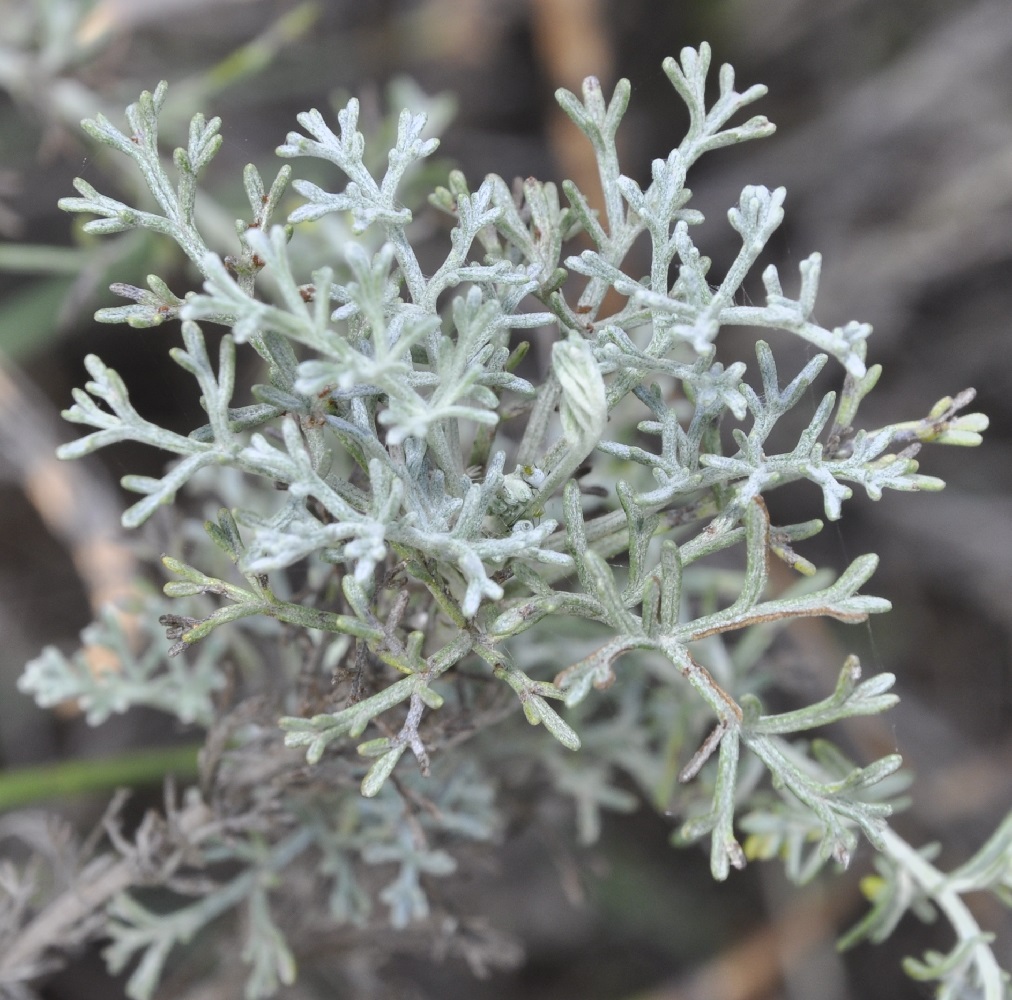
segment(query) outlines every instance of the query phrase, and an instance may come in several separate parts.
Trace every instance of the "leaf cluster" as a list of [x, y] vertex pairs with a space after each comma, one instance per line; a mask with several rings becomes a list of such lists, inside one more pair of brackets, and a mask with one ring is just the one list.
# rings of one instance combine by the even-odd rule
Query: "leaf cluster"
[[[118, 374], [90, 355], [90, 381], [64, 416], [93, 430], [60, 451], [68, 459], [130, 439], [172, 456], [163, 477], [125, 476], [123, 486], [143, 496], [123, 516], [135, 528], [178, 497], [241, 474], [242, 496], [205, 520], [207, 544], [163, 557], [167, 597], [201, 602], [199, 614], [161, 613], [171, 644], [165, 656], [116, 637], [114, 617], [86, 640], [115, 648], [124, 667], [112, 677], [92, 678], [82, 660], [48, 651], [29, 666], [21, 685], [44, 704], [78, 696], [96, 722], [131, 703], [162, 706], [209, 728], [201, 795], [219, 812], [216, 833], [190, 839], [199, 868], [230, 860], [239, 873], [201, 888], [195, 901], [158, 915], [125, 894], [108, 907], [109, 963], [115, 972], [137, 957], [130, 996], [151, 997], [169, 954], [227, 911], [245, 907], [247, 996], [267, 996], [295, 975], [295, 955], [274, 914], [281, 874], [314, 864], [331, 885], [326, 920], [365, 926], [378, 898], [395, 930], [427, 921], [433, 912], [426, 885], [459, 869], [455, 845], [496, 836], [495, 789], [508, 763], [523, 754], [576, 806], [581, 839], [595, 838], [602, 810], [634, 807], [628, 781], [663, 809], [684, 797], [677, 843], [707, 838], [716, 879], [753, 857], [783, 856], [792, 877], [808, 880], [829, 860], [845, 867], [863, 835], [886, 859], [864, 934], [887, 933], [895, 914], [929, 897], [950, 916], [959, 941], [952, 956], [910, 966], [913, 974], [981, 985], [990, 1000], [1004, 988], [960, 895], [987, 882], [1008, 902], [1007, 831], [957, 874], [936, 878], [888, 826], [897, 754], [856, 765], [812, 730], [894, 705], [891, 674], [862, 679], [856, 658], [845, 661], [834, 692], [812, 705], [767, 715], [758, 696], [762, 661], [778, 628], [814, 616], [859, 624], [889, 604], [863, 591], [878, 561], [866, 553], [833, 578], [795, 550], [823, 524], [772, 524], [764, 499], [771, 490], [805, 480], [820, 488], [826, 519], [838, 520], [855, 483], [877, 500], [885, 490], [937, 490], [943, 483], [917, 471], [922, 443], [978, 444], [987, 418], [965, 412], [973, 391], [942, 400], [922, 419], [860, 429], [857, 411], [882, 371], [866, 363], [868, 324], [823, 327], [814, 319], [821, 257], [802, 261], [797, 298], [786, 295], [775, 267], [764, 269], [765, 304], [739, 305], [743, 284], [783, 220], [784, 190], [748, 185], [727, 217], [741, 247], [722, 279], [695, 243], [686, 174], [703, 153], [772, 133], [762, 116], [731, 124], [765, 89], [736, 90], [732, 68], [719, 69], [717, 100], [706, 106], [710, 50], [705, 44], [666, 61], [663, 70], [690, 113], [688, 133], [642, 183], [621, 173], [616, 138], [631, 92], [623, 80], [608, 101], [594, 78], [557, 99], [593, 147], [604, 197], [600, 212], [577, 186], [487, 177], [474, 191], [457, 171], [429, 199], [450, 220], [443, 259], [422, 268], [405, 183], [438, 148], [422, 114], [401, 113], [384, 161], [359, 129], [359, 102], [350, 99], [332, 126], [314, 109], [276, 151], [283, 159], [318, 158], [334, 169], [333, 190], [295, 179], [301, 202], [286, 212], [289, 165], [267, 187], [253, 166], [243, 175], [251, 216], [237, 222], [238, 254], [219, 258], [200, 237], [195, 209], [198, 177], [220, 145], [219, 122], [195, 115], [187, 144], [164, 163], [157, 135], [164, 84], [127, 110], [127, 132], [99, 117], [84, 126], [92, 137], [134, 160], [158, 206], [149, 213], [101, 195], [82, 180], [63, 208], [90, 215], [89, 232], [145, 228], [175, 240], [201, 275], [201, 287], [178, 296], [154, 275], [145, 289], [112, 286], [133, 304], [102, 311], [101, 319], [145, 328], [179, 318], [183, 344], [170, 357], [194, 378], [207, 421], [184, 436], [142, 418]], [[248, 700], [216, 705], [225, 646], [264, 623], [279, 647], [266, 701], [263, 662], [238, 682]], [[783, 385], [770, 344], [756, 339], [754, 358], [717, 363], [715, 340], [729, 326], [797, 336], [820, 352]], [[330, 216], [346, 220], [353, 236], [335, 259], [305, 259], [298, 234]], [[774, 450], [819, 374], [832, 358], [840, 368], [840, 391], [825, 394], [788, 449]], [[513, 705], [555, 740], [484, 735]], [[264, 378], [236, 405], [236, 352], [257, 354]], [[529, 334], [551, 342], [547, 371], [521, 369]], [[785, 563], [795, 582], [777, 591], [771, 560]], [[647, 245], [649, 272], [635, 275], [635, 243]], [[208, 329], [217, 328], [217, 362], [208, 347]]]

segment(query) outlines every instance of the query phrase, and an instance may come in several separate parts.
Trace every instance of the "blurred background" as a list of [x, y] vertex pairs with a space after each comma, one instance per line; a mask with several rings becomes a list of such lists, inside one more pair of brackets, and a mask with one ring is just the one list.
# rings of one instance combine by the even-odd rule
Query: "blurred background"
[[[923, 453], [922, 471], [948, 480], [944, 493], [851, 499], [839, 530], [831, 526], [805, 548], [815, 562], [839, 565], [868, 550], [883, 557], [869, 591], [893, 600], [893, 614], [846, 633], [816, 622], [798, 633], [777, 680], [800, 697], [821, 697], [847, 651], [858, 651], [868, 672], [895, 671], [902, 704], [860, 737], [883, 753], [897, 748], [917, 774], [913, 807], [897, 824], [913, 843], [940, 841], [943, 867], [964, 860], [1012, 805], [1012, 342], [1012, 5], [1003, 0], [501, 0], [159, 0], [1, 0], [0, 16], [0, 769], [139, 744], [163, 723], [139, 714], [91, 731], [77, 718], [41, 713], [13, 688], [24, 663], [47, 642], [70, 648], [97, 605], [125, 589], [136, 566], [118, 538], [119, 476], [156, 471], [159, 456], [123, 448], [59, 469], [49, 458], [55, 444], [77, 435], [57, 417], [85, 376], [81, 358], [93, 351], [123, 375], [145, 416], [189, 430], [199, 411], [188, 378], [166, 357], [179, 332], [170, 326], [144, 331], [94, 325], [94, 309], [121, 303], [106, 286], [157, 272], [178, 292], [194, 280], [166, 243], [135, 232], [96, 240], [55, 206], [80, 175], [106, 194], [134, 195], [138, 179], [80, 132], [79, 120], [100, 111], [120, 124], [124, 107], [163, 78], [171, 83], [163, 130], [167, 149], [180, 142], [194, 110], [222, 116], [225, 145], [205, 180], [210, 243], [223, 252], [235, 251], [231, 220], [244, 213], [240, 171], [247, 161], [273, 177], [274, 152], [301, 111], [316, 106], [328, 114], [352, 93], [379, 123], [393, 82], [407, 76], [425, 93], [451, 95], [455, 109], [438, 156], [477, 183], [486, 172], [595, 184], [588, 150], [553, 102], [557, 86], [578, 90], [584, 75], [632, 80], [632, 101], [622, 129], [624, 171], [641, 182], [681, 136], [686, 116], [659, 65], [664, 57], [708, 39], [716, 63], [733, 63], [740, 88], [762, 81], [771, 91], [756, 108], [779, 126], [775, 137], [704, 158], [689, 177], [695, 204], [709, 220], [695, 239], [719, 273], [737, 249], [725, 215], [746, 183], [787, 186], [786, 220], [769, 251], [790, 294], [800, 261], [818, 249], [824, 258], [818, 317], [828, 327], [856, 319], [874, 324], [868, 361], [884, 364], [883, 380], [860, 418], [866, 427], [924, 415], [938, 398], [973, 385], [992, 425], [980, 450], [939, 449]], [[846, 876], [798, 894], [787, 889], [774, 865], [756, 866], [714, 888], [702, 853], [671, 851], [666, 821], [643, 813], [611, 822], [600, 845], [577, 853], [558, 842], [508, 844], [480, 903], [494, 923], [516, 936], [527, 957], [517, 968], [477, 983], [464, 968], [405, 964], [396, 996], [608, 1000], [920, 997], [929, 992], [902, 977], [898, 960], [931, 944], [932, 929], [905, 923], [887, 946], [835, 954], [833, 936], [862, 912], [856, 878], [870, 869], [864, 852]], [[87, 956], [46, 988], [51, 997], [119, 996], [91, 983], [97, 959]], [[820, 515], [815, 487], [810, 496], [770, 497], [775, 524]], [[773, 342], [781, 372], [792, 375], [811, 354], [785, 336]], [[741, 333], [721, 345], [727, 359], [753, 360], [750, 337]], [[1012, 941], [1007, 922], [983, 900], [979, 917]], [[154, 528], [143, 545], [159, 551]]]

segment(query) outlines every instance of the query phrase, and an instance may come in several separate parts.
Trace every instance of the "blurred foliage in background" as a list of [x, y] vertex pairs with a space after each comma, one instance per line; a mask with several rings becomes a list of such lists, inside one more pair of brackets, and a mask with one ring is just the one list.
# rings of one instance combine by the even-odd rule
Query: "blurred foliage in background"
[[[772, 141], [701, 164], [691, 177], [695, 203], [709, 219], [705, 242], [719, 272], [735, 250], [722, 215], [746, 182], [787, 186], [787, 222], [777, 236], [778, 265], [790, 270], [815, 248], [825, 257], [819, 309], [829, 321], [856, 315], [874, 325], [873, 358], [886, 368], [877, 406], [918, 413], [951, 389], [973, 384], [993, 430], [977, 457], [934, 455], [932, 469], [952, 484], [943, 495], [855, 505], [847, 538], [825, 532], [823, 559], [843, 566], [856, 552], [877, 551], [883, 559], [875, 587], [896, 609], [866, 632], [865, 663], [898, 673], [901, 708], [861, 738], [901, 752], [919, 774], [918, 806], [901, 820], [913, 843], [940, 839], [956, 864], [992, 829], [1012, 797], [1012, 453], [1012, 370], [1007, 346], [1012, 299], [1012, 8], [1003, 0], [692, 0], [388, 0], [306, 3], [277, 0], [6, 0], [0, 18], [0, 348], [0, 496], [7, 528], [0, 543], [0, 766], [98, 754], [182, 738], [152, 716], [133, 716], [100, 730], [43, 716], [13, 688], [23, 664], [46, 641], [72, 645], [91, 612], [133, 572], [129, 558], [89, 574], [81, 548], [96, 538], [116, 538], [120, 503], [111, 481], [158, 459], [142, 453], [85, 468], [64, 497], [48, 489], [46, 457], [69, 433], [54, 416], [80, 378], [82, 355], [93, 350], [121, 372], [156, 420], [169, 427], [197, 405], [179, 394], [163, 331], [95, 327], [94, 310], [120, 302], [106, 289], [111, 279], [143, 286], [146, 273], [181, 274], [188, 265], [169, 243], [135, 231], [97, 241], [55, 207], [77, 175], [135, 204], [140, 180], [84, 140], [78, 121], [99, 111], [118, 121], [124, 106], [164, 77], [171, 84], [163, 121], [167, 146], [179, 142], [193, 109], [223, 116], [225, 145], [205, 182], [211, 241], [229, 251], [244, 195], [237, 178], [248, 161], [272, 175], [273, 150], [305, 107], [330, 109], [354, 92], [377, 124], [388, 104], [411, 104], [411, 85], [457, 102], [440, 154], [476, 180], [486, 172], [576, 179], [587, 190], [592, 160], [551, 99], [557, 85], [577, 89], [584, 75], [631, 78], [635, 99], [623, 127], [626, 161], [648, 178], [650, 157], [674, 144], [684, 128], [659, 68], [662, 57], [703, 39], [745, 79], [770, 86], [762, 110], [780, 129]], [[610, 826], [595, 851], [572, 856], [555, 820], [540, 827], [547, 843], [511, 845], [485, 905], [528, 945], [528, 962], [517, 972], [475, 985], [464, 969], [405, 970], [403, 980], [427, 981], [436, 995], [555, 997], [686, 997], [857, 997], [921, 995], [900, 976], [895, 955], [921, 949], [899, 935], [887, 954], [859, 948], [843, 963], [831, 946], [836, 929], [857, 913], [856, 871], [813, 894], [787, 901], [776, 872], [754, 870], [717, 889], [698, 858], [671, 854], [664, 825], [642, 815]], [[843, 648], [829, 625], [815, 624], [795, 633], [795, 660], [781, 664], [780, 688], [807, 697], [832, 685], [811, 664], [839, 664]], [[557, 858], [559, 895], [527, 898], [524, 872], [548, 853]], [[47, 996], [110, 996], [89, 985], [93, 959], [86, 955]], [[74, 798], [64, 809], [72, 823], [94, 824], [96, 803]], [[775, 511], [780, 524], [813, 516], [818, 498], [807, 508]], [[165, 547], [153, 528], [140, 544], [155, 553]], [[869, 402], [869, 422], [889, 420]]]

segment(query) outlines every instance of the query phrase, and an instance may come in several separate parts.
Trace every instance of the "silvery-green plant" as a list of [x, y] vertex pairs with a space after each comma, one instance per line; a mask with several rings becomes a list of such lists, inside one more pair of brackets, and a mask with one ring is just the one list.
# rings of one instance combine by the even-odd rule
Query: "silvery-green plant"
[[[907, 962], [910, 975], [937, 982], [939, 996], [1008, 997], [1008, 982], [963, 896], [984, 889], [1012, 905], [1012, 817], [965, 866], [945, 875], [887, 825], [900, 783], [898, 754], [854, 764], [828, 741], [803, 735], [850, 716], [880, 713], [895, 703], [892, 674], [863, 678], [856, 657], [845, 660], [835, 689], [813, 705], [770, 715], [761, 703], [761, 666], [778, 626], [813, 615], [855, 624], [889, 604], [862, 592], [877, 563], [864, 554], [834, 579], [797, 550], [823, 523], [773, 525], [763, 498], [773, 489], [808, 480], [821, 490], [826, 520], [838, 520], [855, 484], [876, 500], [884, 490], [937, 490], [944, 484], [917, 471], [922, 443], [977, 445], [987, 418], [965, 411], [973, 390], [940, 401], [924, 418], [859, 429], [858, 410], [882, 371], [866, 362], [867, 323], [825, 328], [813, 317], [822, 259], [803, 260], [793, 298], [772, 265], [763, 270], [764, 304], [742, 304], [742, 287], [783, 218], [784, 190], [749, 185], [727, 215], [741, 248], [721, 278], [695, 243], [686, 173], [703, 153], [773, 133], [765, 117], [730, 123], [766, 89], [736, 90], [732, 68], [721, 67], [716, 102], [704, 101], [711, 52], [705, 44], [664, 62], [664, 72], [690, 112], [689, 128], [679, 147], [654, 163], [646, 186], [621, 173], [615, 137], [631, 93], [623, 80], [608, 101], [594, 78], [557, 100], [589, 140], [600, 171], [603, 212], [571, 182], [509, 184], [493, 174], [473, 189], [458, 171], [429, 200], [453, 220], [441, 261], [420, 260], [410, 190], [437, 145], [422, 113], [403, 112], [385, 161], [365, 143], [355, 99], [337, 114], [336, 130], [317, 110], [304, 114], [277, 154], [329, 164], [334, 189], [291, 180], [300, 200], [280, 223], [292, 167], [266, 185], [253, 165], [244, 174], [251, 215], [237, 224], [237, 252], [221, 258], [200, 235], [197, 179], [220, 146], [219, 120], [194, 116], [187, 145], [164, 162], [157, 137], [164, 83], [128, 109], [126, 131], [98, 116], [84, 130], [135, 161], [155, 201], [135, 209], [76, 180], [78, 196], [61, 201], [94, 235], [144, 227], [176, 241], [202, 277], [202, 289], [178, 293], [154, 275], [146, 288], [112, 286], [129, 304], [99, 311], [97, 319], [146, 329], [181, 320], [182, 345], [169, 353], [196, 380], [207, 422], [184, 436], [142, 417], [119, 376], [94, 355], [67, 419], [93, 429], [60, 452], [70, 459], [125, 440], [146, 443], [173, 457], [163, 477], [125, 476], [123, 486], [142, 497], [122, 515], [127, 528], [172, 516], [180, 547], [163, 558], [166, 596], [138, 596], [129, 635], [123, 615], [108, 614], [84, 638], [114, 651], [121, 669], [95, 677], [85, 658], [48, 649], [27, 667], [20, 686], [45, 706], [76, 696], [93, 723], [135, 704], [155, 705], [208, 729], [199, 783], [128, 844], [116, 835], [130, 872], [82, 915], [111, 939], [105, 955], [114, 972], [139, 957], [127, 991], [137, 999], [152, 996], [170, 952], [226, 912], [243, 907], [248, 997], [265, 997], [295, 977], [297, 934], [274, 916], [292, 894], [328, 887], [313, 903], [337, 936], [384, 924], [424, 930], [479, 970], [511, 957], [426, 888], [461, 871], [466, 841], [494, 842], [505, 821], [496, 791], [533, 768], [573, 801], [580, 840], [596, 838], [602, 810], [634, 808], [633, 786], [659, 808], [683, 814], [676, 842], [708, 839], [712, 875], [721, 880], [751, 857], [781, 856], [794, 880], [810, 880], [829, 862], [846, 866], [862, 836], [878, 851], [879, 877], [866, 882], [874, 907], [847, 940], [886, 938], [904, 913], [941, 910], [955, 931], [952, 951]], [[719, 364], [714, 344], [728, 326], [794, 334], [819, 352], [785, 379], [763, 339], [748, 359]], [[824, 394], [789, 445], [776, 444], [827, 363], [839, 367], [840, 390]], [[167, 913], [148, 910], [128, 889], [156, 883], [197, 898]], [[30, 976], [37, 955], [20, 938], [0, 962], [0, 983]], [[236, 387], [236, 351], [259, 355], [264, 382]], [[548, 370], [537, 374], [518, 330], [551, 345]], [[194, 886], [194, 870], [230, 860], [232, 876]], [[796, 581], [773, 592], [771, 560], [786, 563]], [[209, 511], [203, 540], [191, 527], [202, 504]], [[534, 731], [507, 718], [519, 706]]]

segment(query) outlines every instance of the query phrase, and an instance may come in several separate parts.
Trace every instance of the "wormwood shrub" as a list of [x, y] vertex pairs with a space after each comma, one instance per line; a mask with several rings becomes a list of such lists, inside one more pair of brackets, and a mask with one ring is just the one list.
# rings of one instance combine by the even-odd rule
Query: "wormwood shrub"
[[[703, 101], [711, 53], [705, 44], [663, 64], [690, 115], [688, 133], [643, 186], [621, 173], [615, 139], [631, 90], [624, 80], [607, 101], [595, 79], [557, 99], [593, 146], [605, 199], [599, 215], [576, 186], [488, 177], [473, 190], [457, 171], [428, 200], [454, 220], [444, 259], [426, 271], [415, 248], [410, 193], [437, 140], [423, 137], [425, 115], [403, 112], [386, 160], [359, 133], [359, 103], [349, 100], [333, 128], [317, 110], [304, 114], [277, 154], [325, 161], [336, 191], [296, 179], [297, 206], [275, 224], [292, 173], [285, 164], [268, 187], [252, 165], [244, 173], [251, 215], [237, 224], [238, 253], [224, 259], [207, 249], [196, 219], [197, 178], [220, 147], [219, 119], [192, 118], [188, 144], [164, 164], [157, 142], [164, 83], [128, 109], [125, 132], [101, 116], [83, 126], [92, 137], [134, 160], [155, 200], [135, 209], [78, 180], [63, 209], [92, 216], [84, 231], [107, 235], [140, 226], [174, 239], [203, 277], [203, 289], [178, 295], [154, 275], [146, 288], [112, 286], [129, 304], [98, 311], [97, 319], [143, 328], [181, 321], [182, 345], [169, 353], [197, 382], [207, 421], [186, 436], [150, 423], [135, 407], [121, 378], [94, 355], [67, 419], [93, 429], [59, 453], [69, 459], [130, 439], [174, 456], [163, 477], [125, 476], [123, 486], [141, 496], [122, 516], [134, 528], [188, 490], [173, 516], [164, 594], [140, 597], [128, 616], [113, 610], [84, 632], [85, 646], [111, 649], [120, 669], [95, 675], [84, 652], [68, 657], [51, 647], [29, 664], [19, 685], [45, 706], [76, 697], [94, 724], [135, 704], [153, 705], [207, 730], [199, 784], [148, 816], [131, 842], [109, 821], [117, 854], [81, 860], [71, 912], [22, 907], [0, 963], [1, 983], [30, 980], [58, 938], [107, 937], [105, 956], [114, 973], [135, 961], [128, 994], [152, 997], [171, 952], [233, 909], [236, 947], [219, 950], [219, 971], [243, 958], [247, 997], [266, 997], [296, 977], [296, 953], [373, 942], [385, 953], [420, 948], [463, 956], [477, 972], [517, 958], [510, 944], [454, 902], [453, 883], [500, 839], [524, 789], [546, 784], [574, 802], [579, 840], [594, 841], [603, 809], [630, 810], [642, 799], [683, 816], [674, 842], [707, 841], [715, 879], [755, 858], [782, 857], [791, 878], [805, 882], [827, 865], [846, 866], [862, 836], [877, 850], [878, 875], [864, 882], [872, 909], [843, 942], [886, 938], [906, 911], [943, 913], [955, 933], [952, 951], [906, 962], [910, 975], [937, 982], [940, 996], [1008, 996], [1008, 981], [962, 896], [983, 889], [1012, 905], [1012, 818], [961, 868], [945, 875], [890, 828], [900, 756], [855, 763], [812, 730], [894, 705], [892, 674], [864, 678], [853, 656], [820, 702], [772, 715], [761, 704], [762, 664], [779, 626], [815, 615], [855, 624], [889, 605], [863, 592], [877, 557], [863, 554], [834, 579], [798, 551], [823, 522], [772, 525], [763, 496], [806, 480], [820, 489], [827, 520], [838, 520], [855, 483], [876, 500], [884, 490], [937, 490], [944, 484], [917, 471], [922, 443], [977, 445], [987, 418], [965, 411], [973, 390], [939, 401], [924, 418], [859, 429], [857, 412], [882, 370], [866, 363], [867, 323], [825, 328], [813, 317], [822, 259], [804, 259], [793, 298], [772, 265], [763, 270], [764, 304], [742, 304], [741, 288], [783, 218], [784, 189], [747, 186], [727, 217], [742, 246], [720, 279], [695, 243], [686, 173], [703, 153], [773, 133], [765, 117], [729, 124], [764, 88], [736, 91], [732, 68], [721, 67], [716, 102]], [[718, 364], [714, 342], [725, 327], [784, 330], [820, 352], [784, 377], [767, 342], [756, 339], [753, 358]], [[839, 371], [840, 390], [823, 396], [798, 434], [789, 419], [827, 363]], [[551, 342], [550, 367], [538, 380], [520, 375], [527, 346], [516, 330]], [[236, 395], [236, 350], [256, 353], [266, 380]], [[144, 906], [135, 890], [152, 885], [171, 889], [175, 905]], [[786, 563], [793, 582], [773, 593], [771, 561]], [[631, 273], [634, 245], [647, 250], [649, 273]], [[204, 328], [225, 328], [212, 361]], [[208, 508], [203, 534], [188, 510]]]

